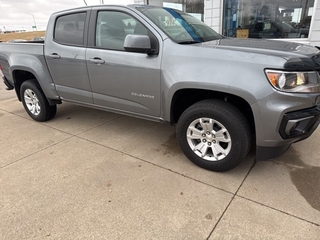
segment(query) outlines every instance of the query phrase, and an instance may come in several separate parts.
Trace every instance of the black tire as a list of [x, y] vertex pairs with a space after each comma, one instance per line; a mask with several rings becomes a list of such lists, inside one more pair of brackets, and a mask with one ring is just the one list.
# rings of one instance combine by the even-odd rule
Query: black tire
[[210, 99], [196, 103], [185, 110], [179, 119], [176, 130], [177, 138], [181, 148], [185, 155], [195, 164], [202, 168], [209, 170], [218, 172], [227, 171], [237, 166], [247, 155], [250, 149], [251, 143], [251, 131], [247, 120], [241, 112], [233, 105], [227, 102], [220, 100]]
[[35, 121], [43, 122], [51, 119], [55, 116], [57, 109], [56, 105], [50, 106], [44, 94], [41, 89], [36, 80], [32, 79], [34, 80], [28, 80], [22, 83], [20, 90], [20, 94], [23, 105], [26, 111], [32, 119], [37, 120]]

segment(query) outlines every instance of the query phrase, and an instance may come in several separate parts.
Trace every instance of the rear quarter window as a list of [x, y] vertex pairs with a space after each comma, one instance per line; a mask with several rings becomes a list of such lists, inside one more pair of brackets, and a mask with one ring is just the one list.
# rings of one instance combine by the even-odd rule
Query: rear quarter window
[[86, 13], [84, 12], [80, 12], [82, 13], [77, 13], [61, 16], [57, 18], [54, 31], [54, 39], [55, 41], [63, 44], [74, 45], [83, 45], [84, 43], [84, 29], [86, 17]]

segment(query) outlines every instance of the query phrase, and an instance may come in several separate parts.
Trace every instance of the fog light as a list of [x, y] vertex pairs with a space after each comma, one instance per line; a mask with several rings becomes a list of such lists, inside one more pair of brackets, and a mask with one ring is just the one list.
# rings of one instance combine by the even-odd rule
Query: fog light
[[299, 119], [289, 120], [285, 129], [285, 133], [288, 135], [296, 134], [294, 133], [296, 132], [297, 134], [302, 133], [303, 133], [306, 127], [307, 127], [310, 120], [311, 118], [312, 120], [313, 116], [308, 116], [310, 117], [301, 118]]

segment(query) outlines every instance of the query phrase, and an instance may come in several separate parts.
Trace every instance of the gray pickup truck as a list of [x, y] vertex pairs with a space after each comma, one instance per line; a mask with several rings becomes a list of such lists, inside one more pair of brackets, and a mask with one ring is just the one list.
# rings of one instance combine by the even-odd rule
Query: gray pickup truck
[[37, 121], [47, 121], [55, 116], [58, 103], [67, 102], [161, 122], [176, 124], [177, 139], [185, 155], [194, 163], [203, 168], [215, 171], [227, 171], [237, 166], [247, 155], [252, 146], [256, 148], [256, 160], [264, 160], [276, 158], [285, 152], [291, 144], [309, 137], [318, 126], [320, 114], [320, 53], [317, 48], [300, 44], [269, 40], [225, 38], [197, 19], [183, 12], [167, 8], [137, 5], [121, 6], [102, 6], [91, 6], [58, 12], [52, 15], [49, 21], [44, 42], [32, 43], [0, 43], [0, 64], [6, 89], [15, 89], [18, 98], [31, 118]]

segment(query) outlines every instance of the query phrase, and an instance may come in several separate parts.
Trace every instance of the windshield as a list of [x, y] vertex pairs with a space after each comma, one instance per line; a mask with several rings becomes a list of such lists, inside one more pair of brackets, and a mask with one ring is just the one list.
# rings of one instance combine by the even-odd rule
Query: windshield
[[168, 8], [148, 7], [140, 7], [137, 9], [146, 16], [152, 21], [175, 42], [183, 44], [192, 43], [197, 43], [220, 39], [223, 37], [208, 26], [201, 21], [191, 15], [181, 11]]

